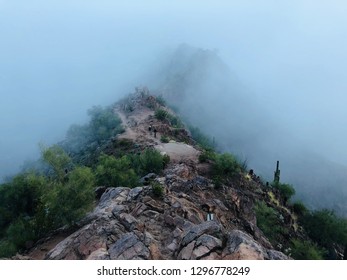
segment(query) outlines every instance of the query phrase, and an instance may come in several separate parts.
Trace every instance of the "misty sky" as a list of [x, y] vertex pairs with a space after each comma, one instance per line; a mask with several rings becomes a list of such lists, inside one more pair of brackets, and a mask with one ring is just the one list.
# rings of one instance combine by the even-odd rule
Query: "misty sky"
[[58, 0], [29, 0], [0, 0], [0, 177], [9, 173], [37, 152], [39, 142], [50, 143], [62, 139], [70, 124], [83, 122], [86, 117], [86, 110], [95, 104], [110, 104], [120, 96], [129, 92], [137, 85], [143, 83], [142, 74], [148, 72], [153, 63], [160, 63], [157, 58], [168, 50], [184, 43], [201, 48], [216, 50], [232, 71], [254, 96], [262, 109], [271, 112], [289, 132], [294, 134], [314, 150], [347, 165], [347, 150], [345, 146], [347, 119], [347, 6], [346, 1], [307, 1], [303, 0], [283, 1], [240, 1], [177, 1]]

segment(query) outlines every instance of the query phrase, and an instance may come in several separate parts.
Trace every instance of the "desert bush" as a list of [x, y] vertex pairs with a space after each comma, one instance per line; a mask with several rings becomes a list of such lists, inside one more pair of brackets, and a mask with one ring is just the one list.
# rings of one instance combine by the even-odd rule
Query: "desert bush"
[[310, 238], [314, 241], [319, 245], [327, 249], [327, 250], [331, 249], [334, 244], [339, 244], [343, 246], [347, 243], [347, 220], [343, 218], [336, 216], [334, 212], [326, 209], [322, 209], [311, 212], [309, 212], [300, 219], [301, 224], [302, 223]]
[[300, 216], [302, 216], [308, 213], [308, 209], [306, 207], [302, 202], [298, 201], [292, 204], [292, 206], [294, 213]]
[[157, 182], [152, 182], [152, 191], [154, 196], [157, 197], [162, 197], [164, 193], [164, 189], [163, 186], [162, 186]]
[[37, 175], [33, 173], [27, 173], [23, 174], [20, 174], [14, 177], [11, 182], [9, 182], [0, 186], [0, 238], [4, 236], [9, 225], [14, 221], [23, 216], [27, 217], [31, 217], [35, 215], [40, 204], [41, 200], [47, 180], [42, 176]]
[[293, 239], [292, 241], [291, 239], [291, 257], [298, 260], [319, 260], [324, 259], [324, 255], [326, 254], [326, 251], [318, 246], [311, 242], [306, 240], [302, 241], [297, 239]]
[[225, 154], [216, 154], [214, 157], [214, 161], [212, 165], [212, 173], [214, 177], [219, 177], [227, 179], [232, 177], [240, 172], [240, 167], [237, 161], [234, 156], [228, 153], [223, 153]]
[[127, 156], [123, 156], [120, 158], [116, 158], [116, 157], [103, 154], [99, 159], [99, 163], [96, 168], [96, 177], [98, 185], [103, 185], [113, 187], [117, 187], [121, 186], [126, 187], [135, 187], [138, 181], [138, 177], [132, 167], [131, 159]]
[[216, 155], [213, 151], [209, 150], [203, 150], [203, 151], [199, 156], [199, 162], [204, 163], [204, 162], [208, 162], [210, 160], [214, 160], [216, 156]]
[[166, 110], [162, 109], [157, 109], [155, 112], [155, 116], [158, 120], [162, 121], [166, 120], [168, 113]]
[[51, 190], [45, 196], [46, 225], [45, 226], [49, 228], [56, 228], [63, 225], [72, 225], [80, 219], [92, 207], [94, 199], [94, 194], [95, 178], [91, 169], [86, 167], [78, 167], [69, 173], [68, 182], [66, 183], [56, 183], [50, 186]]
[[145, 175], [149, 173], [157, 173], [157, 174], [161, 172], [165, 166], [165, 160], [164, 156], [160, 154], [160, 152], [154, 149], [147, 149], [139, 155], [136, 156], [133, 163], [138, 174], [142, 175], [141, 176]]
[[258, 201], [255, 206], [255, 210], [257, 222], [257, 226], [262, 230], [265, 235], [270, 241], [271, 242], [277, 242], [275, 241], [279, 239], [278, 238], [283, 232], [283, 228], [281, 224], [281, 222], [279, 218], [279, 214], [274, 208], [267, 206], [265, 202], [261, 201]]
[[280, 193], [283, 200], [284, 204], [287, 204], [291, 197], [295, 194], [295, 190], [293, 186], [289, 184], [279, 183], [275, 182], [277, 183], [273, 183], [273, 187], [279, 190]]
[[2, 239], [4, 240], [0, 240], [0, 258], [7, 258], [12, 256], [16, 254], [18, 250], [18, 249], [13, 243], [6, 239]]
[[162, 134], [160, 141], [163, 143], [168, 143], [169, 142], [169, 138], [167, 136], [163, 135]]

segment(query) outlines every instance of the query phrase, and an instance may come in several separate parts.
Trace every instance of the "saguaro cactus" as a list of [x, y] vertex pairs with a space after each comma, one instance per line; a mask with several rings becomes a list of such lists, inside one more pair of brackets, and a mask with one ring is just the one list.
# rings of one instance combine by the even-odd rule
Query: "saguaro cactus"
[[280, 179], [280, 174], [279, 165], [279, 161], [277, 161], [277, 164], [276, 169], [274, 173], [274, 181], [275, 185], [277, 183], [279, 183]]

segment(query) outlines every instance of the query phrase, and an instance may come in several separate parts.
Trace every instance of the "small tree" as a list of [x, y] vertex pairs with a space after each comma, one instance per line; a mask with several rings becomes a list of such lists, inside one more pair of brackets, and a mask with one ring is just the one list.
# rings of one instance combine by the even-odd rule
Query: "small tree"
[[212, 172], [214, 177], [218, 177], [222, 178], [227, 179], [232, 177], [240, 172], [240, 167], [237, 161], [233, 155], [226, 153], [222, 154], [216, 154], [214, 158], [214, 162], [212, 166]]
[[284, 204], [287, 204], [291, 197], [295, 194], [295, 190], [293, 186], [289, 184], [286, 184], [274, 182], [273, 185], [273, 187], [278, 189], [283, 199]]
[[80, 219], [87, 211], [91, 209], [94, 198], [95, 177], [90, 168], [84, 167], [78, 167], [70, 172], [68, 182], [64, 184], [60, 183], [56, 183], [52, 186], [52, 190], [45, 196], [45, 201], [46, 221], [47, 227], [55, 228], [66, 224], [71, 225]]
[[326, 252], [324, 249], [320, 248], [316, 245], [309, 241], [303, 241], [296, 239], [292, 240], [291, 239], [292, 244], [291, 249], [291, 255], [294, 259], [301, 260], [319, 260], [324, 259], [324, 255]]
[[41, 146], [41, 151], [43, 160], [52, 168], [54, 175], [55, 179], [56, 179], [62, 183], [66, 174], [65, 170], [72, 164], [72, 160], [60, 146], [56, 145], [50, 146], [52, 147], [47, 148], [42, 145]]
[[155, 112], [155, 117], [159, 120], [163, 121], [167, 118], [168, 114], [168, 112], [162, 109], [157, 109]]
[[96, 173], [97, 181], [99, 185], [103, 185], [115, 187], [123, 186], [124, 187], [135, 187], [138, 182], [138, 178], [135, 172], [132, 168], [130, 159], [126, 155], [120, 158], [116, 158], [113, 156], [109, 156], [104, 154], [99, 157], [99, 163], [96, 168]]

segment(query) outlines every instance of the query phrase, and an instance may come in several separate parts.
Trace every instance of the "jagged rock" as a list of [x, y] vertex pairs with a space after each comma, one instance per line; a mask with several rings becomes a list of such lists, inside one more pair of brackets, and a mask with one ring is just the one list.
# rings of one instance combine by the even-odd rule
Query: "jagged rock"
[[268, 259], [268, 255], [265, 249], [250, 236], [247, 234], [239, 230], [234, 230], [228, 234], [228, 238], [226, 247], [222, 253], [223, 259], [231, 259], [229, 260], [236, 259], [257, 260], [261, 260]]
[[104, 219], [99, 221], [95, 221], [92, 223], [85, 226], [56, 245], [54, 249], [47, 253], [46, 259], [85, 259], [94, 251], [101, 248], [106, 248], [106, 240], [99, 231], [100, 229], [99, 225], [106, 221]]
[[108, 249], [103, 248], [99, 248], [91, 253], [87, 259], [88, 260], [109, 260], [110, 258], [109, 254], [107, 250]]
[[125, 212], [129, 209], [128, 208], [126, 205], [115, 205], [112, 210], [112, 214], [117, 217], [118, 215], [119, 217], [120, 213]]
[[176, 164], [172, 171], [175, 175], [180, 177], [184, 179], [189, 179], [191, 172], [189, 168], [186, 164], [182, 163], [180, 164]]
[[121, 213], [119, 216], [119, 220], [123, 226], [124, 226], [126, 230], [131, 231], [135, 229], [138, 224], [138, 221], [132, 215], [125, 213]]
[[193, 260], [200, 259], [207, 256], [211, 254], [214, 250], [219, 249], [222, 247], [222, 242], [221, 240], [209, 235], [205, 234], [201, 235], [196, 241], [193, 241], [187, 245], [187, 246], [182, 249], [178, 257], [178, 259], [182, 259]]
[[202, 235], [204, 234], [217, 235], [222, 233], [222, 230], [221, 225], [214, 221], [208, 221], [201, 224], [191, 227], [188, 232], [187, 231], [182, 239], [181, 246], [185, 246]]
[[114, 260], [118, 259], [119, 260], [134, 260], [149, 259], [150, 255], [150, 252], [143, 242], [141, 242], [134, 232], [130, 232], [125, 234], [118, 240], [112, 245], [108, 251], [110, 256], [110, 259]]
[[152, 219], [157, 219], [160, 215], [160, 213], [156, 211], [151, 210], [147, 210], [142, 214], [145, 216]]
[[283, 253], [279, 251], [273, 250], [267, 250], [268, 256], [270, 260], [289, 260], [292, 259]]
[[163, 207], [162, 202], [156, 201], [150, 198], [148, 201], [147, 199], [145, 203], [147, 207], [155, 211], [160, 213], [164, 213], [164, 211]]
[[136, 187], [132, 189], [131, 189], [128, 195], [127, 200], [128, 201], [134, 200], [137, 199], [137, 198], [143, 190], [143, 187]]
[[128, 195], [130, 191], [130, 188], [120, 187], [116, 187], [118, 188], [108, 188], [105, 192], [101, 197], [100, 199], [99, 206], [101, 208], [103, 208], [110, 205], [110, 201], [112, 200], [115, 204], [120, 204], [126, 201]]
[[191, 259], [192, 254], [195, 246], [195, 241], [194, 241], [192, 242], [191, 242], [185, 247], [181, 250], [177, 258], [179, 260], [187, 260]]
[[[190, 259], [285, 259], [289, 258], [280, 252], [274, 250], [262, 231], [257, 227], [253, 202], [267, 199], [268, 195], [263, 193], [255, 180], [245, 180], [243, 173], [231, 179], [219, 190], [215, 189], [211, 179], [211, 162], [198, 163], [198, 151], [194, 146], [188, 147], [183, 143], [178, 142], [169, 144], [181, 154], [165, 166], [162, 175], [150, 173], [141, 178], [141, 186], [132, 189], [122, 187], [96, 188], [96, 196], [100, 199], [95, 209], [75, 224], [80, 228], [69, 236], [56, 236], [55, 242], [41, 248], [49, 252], [45, 258], [49, 259]], [[173, 131], [168, 123], [164, 124], [154, 117], [154, 111], [147, 107], [148, 102], [139, 96], [131, 100], [133, 110], [126, 113], [117, 107], [114, 112], [119, 113], [126, 130], [118, 139], [131, 139], [131, 152], [139, 152], [150, 147], [164, 146], [147, 131], [149, 122], [158, 128], [158, 133]], [[288, 234], [294, 238], [298, 235], [289, 228], [293, 217], [282, 206], [278, 210], [283, 215], [284, 225], [288, 224]], [[161, 198], [154, 198], [150, 184], [152, 180], [165, 187], [165, 195]], [[111, 145], [108, 149], [110, 154], [117, 154], [116, 145]], [[207, 214], [212, 212], [215, 218], [211, 221], [205, 221]], [[188, 157], [182, 156], [184, 149], [191, 152]], [[156, 104], [155, 97], [150, 99]], [[283, 244], [283, 239], [277, 242]]]

